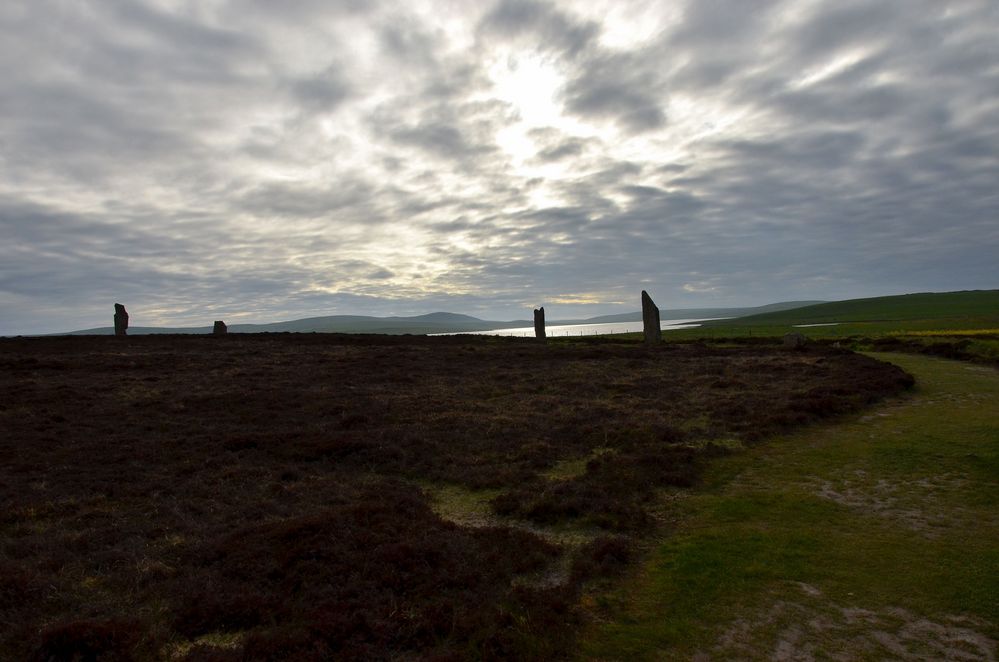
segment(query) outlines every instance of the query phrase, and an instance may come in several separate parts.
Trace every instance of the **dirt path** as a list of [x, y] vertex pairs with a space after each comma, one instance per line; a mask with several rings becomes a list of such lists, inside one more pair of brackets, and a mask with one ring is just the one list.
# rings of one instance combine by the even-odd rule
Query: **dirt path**
[[583, 655], [591, 659], [792, 660], [996, 660], [999, 640], [999, 371], [912, 355], [881, 355], [917, 376], [918, 386], [910, 396], [880, 405], [843, 423], [778, 439], [719, 463], [706, 488], [685, 501], [678, 528], [622, 591], [603, 599], [603, 609], [593, 610], [602, 623], [592, 630]]

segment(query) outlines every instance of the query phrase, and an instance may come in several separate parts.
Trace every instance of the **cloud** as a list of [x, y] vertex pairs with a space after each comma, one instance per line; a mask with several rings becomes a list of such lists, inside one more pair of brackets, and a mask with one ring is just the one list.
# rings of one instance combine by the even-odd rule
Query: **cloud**
[[569, 139], [561, 143], [547, 148], [539, 152], [536, 157], [539, 161], [546, 162], [557, 161], [582, 155], [586, 148], [586, 142], [579, 139]]
[[77, 4], [41, 0], [0, 5], [0, 269], [0, 333], [55, 331], [107, 323], [109, 304], [125, 298], [132, 315], [166, 324], [203, 323], [217, 313], [249, 322], [334, 313], [405, 314], [447, 309], [495, 318], [519, 316], [542, 301], [556, 302], [549, 317], [636, 310], [635, 292], [647, 288], [661, 306], [764, 304], [778, 299], [840, 298], [910, 291], [997, 287], [999, 146], [999, 57], [994, 46], [999, 14], [989, 0], [841, 2], [703, 0], [674, 3], [499, 0], [488, 5], [342, 1], [172, 3], [146, 0]]
[[289, 85], [290, 92], [297, 103], [303, 110], [310, 112], [328, 112], [333, 110], [347, 99], [350, 93], [350, 85], [346, 83], [338, 70], [334, 65], [315, 75], [292, 80]]
[[660, 82], [643, 57], [610, 55], [590, 59], [581, 73], [568, 83], [563, 94], [567, 111], [584, 118], [613, 120], [630, 133], [638, 133], [662, 128], [667, 121], [660, 97]]
[[500, 0], [478, 25], [478, 31], [481, 35], [515, 40], [521, 39], [529, 41], [541, 50], [555, 49], [571, 59], [591, 46], [599, 32], [599, 27], [594, 23], [580, 20], [548, 3], [532, 0]]
[[713, 292], [717, 290], [717, 288], [706, 283], [700, 282], [698, 283], [684, 283], [681, 289], [685, 292], [697, 294]]
[[556, 129], [549, 127], [538, 127], [529, 131], [528, 135], [540, 149], [534, 157], [538, 162], [545, 163], [554, 162], [581, 157], [592, 150], [600, 149], [599, 140], [574, 136], [568, 136]]
[[465, 133], [452, 123], [433, 118], [426, 118], [414, 124], [398, 126], [392, 129], [388, 134], [391, 139], [402, 146], [416, 147], [426, 153], [449, 159], [467, 159], [494, 152], [496, 148], [492, 144], [478, 141], [472, 136]]

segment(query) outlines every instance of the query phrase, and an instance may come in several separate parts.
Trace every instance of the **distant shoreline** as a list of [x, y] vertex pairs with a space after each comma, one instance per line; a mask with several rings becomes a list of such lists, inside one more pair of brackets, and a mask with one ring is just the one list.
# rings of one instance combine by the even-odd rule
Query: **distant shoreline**
[[[561, 337], [603, 335], [626, 333], [637, 333], [643, 331], [643, 322], [639, 320], [634, 322], [615, 322], [584, 324], [553, 324], [546, 327], [546, 334], [550, 337]], [[426, 334], [430, 336], [469, 335], [486, 335], [524, 337], [533, 337], [535, 333], [534, 327], [518, 327], [516, 328], [499, 328], [485, 331]], [[669, 319], [660, 321], [660, 329], [664, 331], [693, 328], [700, 326], [702, 322], [721, 319], [732, 319], [723, 317], [713, 318]]]

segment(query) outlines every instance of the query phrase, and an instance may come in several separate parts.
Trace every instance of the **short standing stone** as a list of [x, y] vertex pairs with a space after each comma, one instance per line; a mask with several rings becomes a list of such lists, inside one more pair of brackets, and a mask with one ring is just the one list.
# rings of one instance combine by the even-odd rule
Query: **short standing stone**
[[645, 343], [649, 345], [654, 345], [661, 342], [661, 335], [660, 312], [646, 291], [643, 290], [641, 294], [642, 304], [642, 313]]
[[791, 348], [798, 348], [803, 347], [808, 343], [807, 337], [800, 333], [795, 332], [791, 332], [783, 335], [783, 346]]
[[227, 335], [227, 325], [222, 320], [214, 321], [213, 334], [216, 335]]
[[113, 304], [115, 309], [114, 320], [115, 336], [125, 336], [128, 326], [129, 317], [125, 308], [122, 304], [117, 303]]
[[545, 315], [544, 308], [542, 307], [539, 309], [534, 309], [534, 326], [536, 338], [542, 340], [546, 340], [545, 319]]

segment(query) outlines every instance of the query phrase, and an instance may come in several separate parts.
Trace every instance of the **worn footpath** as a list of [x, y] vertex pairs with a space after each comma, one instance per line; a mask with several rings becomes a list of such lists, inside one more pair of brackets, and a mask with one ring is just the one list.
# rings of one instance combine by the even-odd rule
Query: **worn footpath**
[[588, 659], [789, 660], [996, 660], [999, 635], [999, 371], [960, 362], [896, 354], [876, 357], [898, 364], [918, 378], [913, 392], [831, 425], [776, 439], [719, 461], [703, 489], [679, 502], [675, 525], [641, 568], [616, 593], [598, 598], [592, 607], [596, 623], [586, 639], [582, 655]]

